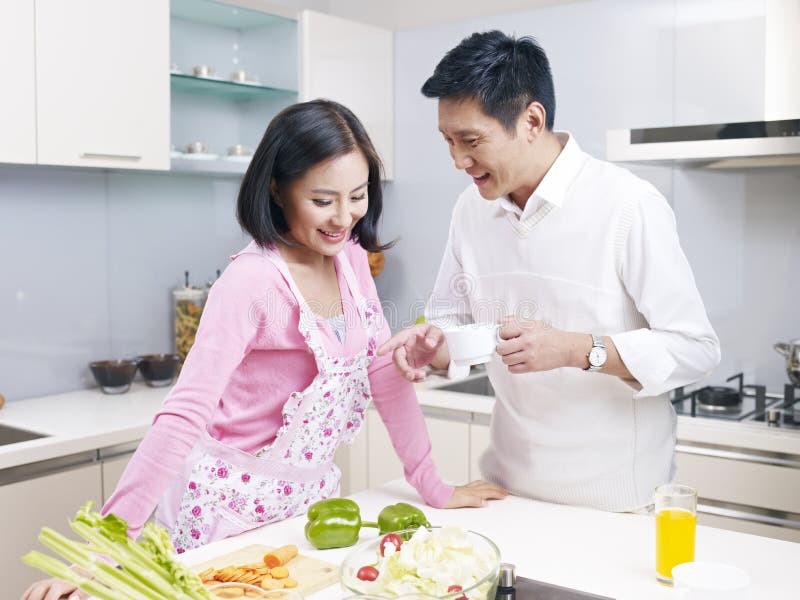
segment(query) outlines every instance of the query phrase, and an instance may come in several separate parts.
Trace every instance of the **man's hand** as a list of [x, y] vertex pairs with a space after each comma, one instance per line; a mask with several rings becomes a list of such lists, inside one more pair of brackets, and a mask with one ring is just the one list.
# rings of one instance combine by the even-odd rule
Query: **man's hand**
[[478, 507], [486, 506], [488, 500], [497, 500], [505, 498], [508, 494], [507, 491], [493, 484], [480, 480], [476, 480], [462, 486], [456, 486], [452, 495], [443, 508]]
[[411, 326], [397, 333], [386, 342], [378, 348], [377, 354], [381, 356], [393, 351], [393, 358], [395, 365], [405, 378], [413, 382], [424, 381], [425, 375], [423, 368], [431, 363], [444, 346], [444, 337], [440, 329], [432, 325], [423, 323]]
[[516, 374], [531, 372], [546, 371], [567, 366], [583, 368], [583, 348], [591, 336], [561, 331], [542, 321], [518, 319], [514, 317], [506, 317], [500, 321], [499, 335], [504, 341], [497, 345], [497, 351], [509, 371]]

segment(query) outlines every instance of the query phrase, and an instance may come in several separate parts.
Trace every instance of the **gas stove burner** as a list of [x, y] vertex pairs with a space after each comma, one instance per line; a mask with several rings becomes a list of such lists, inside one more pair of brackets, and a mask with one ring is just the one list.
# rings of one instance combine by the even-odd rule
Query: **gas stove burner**
[[718, 386], [707, 386], [697, 391], [697, 408], [704, 411], [723, 412], [732, 412], [738, 410], [742, 403], [742, 397], [739, 391], [734, 388]]

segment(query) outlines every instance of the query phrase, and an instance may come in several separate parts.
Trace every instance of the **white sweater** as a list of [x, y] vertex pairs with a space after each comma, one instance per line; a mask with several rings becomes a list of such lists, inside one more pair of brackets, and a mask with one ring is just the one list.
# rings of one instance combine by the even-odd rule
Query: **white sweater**
[[509, 314], [548, 322], [558, 329], [611, 336], [625, 365], [642, 386], [634, 389], [617, 377], [570, 368], [527, 374], [510, 374], [497, 355], [487, 367], [496, 395], [489, 449], [479, 461], [483, 477], [513, 492], [538, 499], [618, 511], [634, 509], [650, 503], [654, 487], [673, 478], [676, 415], [665, 394], [673, 388], [695, 382], [709, 373], [719, 362], [719, 341], [709, 322], [688, 263], [677, 238], [674, 215], [664, 198], [653, 186], [625, 170], [585, 154], [569, 134], [559, 133], [564, 149], [521, 212], [507, 198], [487, 202], [472, 184], [461, 194], [454, 209], [448, 243], [425, 317], [434, 322], [490, 322]]

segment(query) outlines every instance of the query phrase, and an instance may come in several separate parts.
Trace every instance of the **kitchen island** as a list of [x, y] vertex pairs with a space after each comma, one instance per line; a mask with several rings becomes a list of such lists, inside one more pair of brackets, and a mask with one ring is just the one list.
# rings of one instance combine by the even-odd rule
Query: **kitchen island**
[[[17, 561], [23, 552], [38, 547], [36, 536], [44, 524], [65, 531], [67, 521], [87, 499], [101, 506], [113, 491], [135, 447], [144, 436], [168, 389], [152, 388], [136, 382], [128, 393], [111, 397], [93, 389], [10, 402], [0, 412], [0, 438], [9, 427], [41, 433], [45, 437], [0, 445], [0, 504], [8, 509], [1, 528], [17, 543], [0, 546], [5, 589], [20, 593], [41, 574]], [[776, 538], [800, 541], [800, 528], [774, 524], [776, 514], [791, 524], [800, 523], [800, 466], [800, 430], [769, 428], [763, 425], [678, 416], [678, 481], [694, 485], [701, 493], [699, 523]], [[461, 482], [480, 477], [474, 459], [488, 442], [488, 425], [494, 402], [490, 396], [439, 390], [429, 387], [448, 383], [434, 380], [415, 386], [432, 437], [434, 457], [441, 472], [452, 481]], [[402, 468], [393, 453], [384, 428], [375, 410], [369, 410], [366, 430], [336, 458], [342, 468], [345, 493], [375, 488], [402, 475]], [[543, 580], [548, 572], [559, 573], [555, 566], [541, 574], [520, 562], [520, 575]], [[753, 459], [767, 463], [747, 462], [737, 459], [742, 447], [753, 449]], [[694, 452], [720, 451], [722, 459], [681, 452], [681, 447]], [[771, 510], [741, 517], [743, 507], [765, 507]], [[448, 470], [448, 458], [456, 463], [458, 474]], [[616, 537], [609, 536], [609, 553]]]
[[[499, 546], [503, 562], [515, 563], [517, 575], [622, 600], [665, 600], [678, 598], [675, 591], [656, 582], [654, 572], [655, 526], [653, 516], [611, 513], [589, 509], [551, 504], [512, 496], [479, 509], [436, 510], [421, 504], [419, 496], [404, 481], [395, 481], [375, 489], [359, 492], [350, 497], [359, 504], [365, 520], [374, 517], [386, 505], [402, 501], [421, 506], [433, 525], [460, 525], [487, 536]], [[800, 563], [800, 544], [707, 527], [697, 526], [696, 560], [725, 562], [748, 571], [752, 579], [749, 598], [756, 600], [797, 600], [798, 594], [797, 578], [792, 567]], [[297, 544], [300, 553], [339, 565], [352, 548], [317, 551], [304, 539], [305, 516], [273, 524], [185, 553], [182, 558], [187, 564], [198, 564], [252, 544], [278, 545]], [[312, 600], [336, 599], [350, 596], [338, 584], [311, 595]], [[375, 529], [365, 529], [360, 537], [362, 542], [376, 537]]]

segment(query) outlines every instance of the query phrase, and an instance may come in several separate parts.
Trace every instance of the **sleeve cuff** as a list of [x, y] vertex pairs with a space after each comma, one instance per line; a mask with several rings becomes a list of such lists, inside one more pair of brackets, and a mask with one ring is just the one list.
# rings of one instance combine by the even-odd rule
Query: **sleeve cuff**
[[665, 347], [660, 343], [656, 334], [648, 329], [640, 329], [616, 334], [610, 336], [624, 364], [642, 388], [634, 394], [634, 398], [639, 398], [655, 396], [668, 392], [667, 380], [677, 367], [676, 361]]
[[423, 498], [428, 505], [438, 509], [443, 508], [454, 492], [455, 486], [446, 484], [440, 480], [438, 484], [434, 486], [423, 495]]

